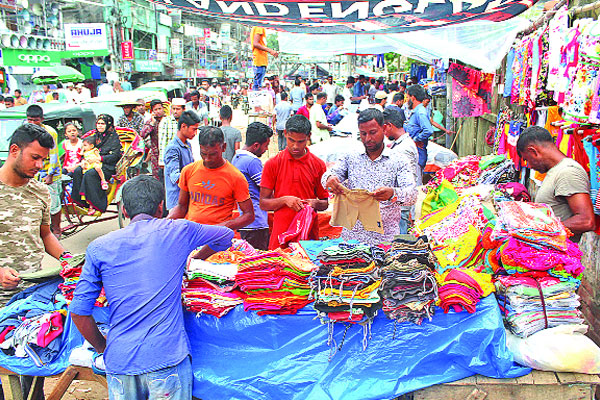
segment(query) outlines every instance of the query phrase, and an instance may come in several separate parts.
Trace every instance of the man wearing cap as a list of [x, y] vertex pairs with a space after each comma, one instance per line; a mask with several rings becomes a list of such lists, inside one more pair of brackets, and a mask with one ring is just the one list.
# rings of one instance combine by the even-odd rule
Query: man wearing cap
[[139, 135], [144, 124], [144, 120], [142, 116], [133, 110], [139, 105], [137, 102], [132, 101], [130, 102], [123, 102], [117, 105], [122, 107], [124, 114], [117, 120], [116, 126], [121, 127], [133, 129]]
[[178, 130], [178, 121], [185, 109], [186, 103], [183, 98], [173, 98], [171, 106], [171, 113], [172, 114], [161, 120], [158, 129], [158, 138], [159, 142], [158, 146], [159, 156], [159, 164], [162, 168], [164, 165], [164, 153], [167, 146], [176, 135]]
[[211, 87], [208, 89], [207, 94], [210, 97], [218, 97], [220, 98], [222, 94], [222, 90], [220, 86], [218, 84], [218, 80], [213, 78]]
[[375, 103], [373, 107], [377, 109], [382, 112], [384, 111], [384, 108], [387, 101], [387, 97], [388, 97], [387, 93], [383, 91], [377, 91], [375, 95], [374, 101]]

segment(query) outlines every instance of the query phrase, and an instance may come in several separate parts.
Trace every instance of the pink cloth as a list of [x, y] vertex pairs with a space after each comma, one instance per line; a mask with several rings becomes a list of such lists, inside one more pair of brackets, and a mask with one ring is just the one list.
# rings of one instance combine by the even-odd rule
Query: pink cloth
[[63, 315], [59, 312], [53, 312], [50, 316], [47, 322], [42, 323], [38, 335], [37, 340], [37, 344], [42, 347], [46, 347], [53, 340], [62, 334], [63, 330]]
[[502, 263], [507, 265], [520, 266], [527, 269], [537, 271], [545, 271], [554, 268], [563, 269], [575, 277], [579, 276], [584, 271], [584, 267], [581, 262], [582, 253], [576, 244], [567, 239], [567, 251], [565, 252], [551, 248], [538, 249], [528, 244], [513, 237], [511, 237], [502, 252]]

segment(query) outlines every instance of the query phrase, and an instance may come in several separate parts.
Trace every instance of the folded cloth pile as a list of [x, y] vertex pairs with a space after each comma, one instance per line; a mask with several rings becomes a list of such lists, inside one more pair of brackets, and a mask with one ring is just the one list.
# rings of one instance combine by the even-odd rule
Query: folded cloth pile
[[[60, 290], [69, 305], [72, 300], [75, 289], [80, 277], [85, 260], [85, 255], [83, 254], [73, 256], [68, 266], [60, 271], [60, 275], [64, 280], [64, 282], [58, 285]], [[101, 307], [109, 306], [108, 305], [104, 289], [103, 287], [100, 294], [94, 306]]]
[[434, 304], [437, 299], [437, 284], [432, 272], [433, 266], [433, 257], [429, 248], [427, 236], [422, 236], [413, 240], [395, 239], [386, 255], [384, 266], [381, 273], [382, 281], [379, 289], [383, 302], [383, 311], [389, 319], [393, 319], [399, 322], [409, 321], [420, 325], [426, 316], [430, 321], [434, 311]]
[[242, 252], [225, 251], [217, 253], [205, 260], [193, 259], [194, 251], [188, 259], [187, 270], [183, 281], [182, 294], [183, 303], [187, 311], [215, 316], [219, 318], [225, 315], [232, 309], [243, 302], [239, 292], [235, 290], [235, 277], [238, 268], [235, 261], [246, 257]]
[[473, 155], [470, 155], [454, 161], [446, 167], [436, 172], [435, 176], [430, 181], [427, 185], [430, 186], [438, 186], [444, 180], [448, 181], [458, 188], [473, 186], [477, 184], [477, 181], [481, 174], [480, 163], [481, 157]]
[[[29, 317], [17, 322], [13, 325], [2, 325], [6, 326], [0, 335], [2, 340], [0, 344], [0, 348], [5, 353], [16, 357], [25, 358], [30, 357], [36, 366], [41, 367], [48, 363], [52, 362], [58, 355], [61, 349], [63, 328], [67, 312], [65, 309], [49, 313], [45, 313]], [[5, 323], [11, 321], [2, 321]]]
[[488, 257], [490, 264], [499, 266], [499, 273], [503, 270], [510, 275], [498, 277], [496, 283], [498, 300], [504, 316], [505, 325], [517, 336], [526, 337], [542, 329], [563, 324], [583, 322], [579, 308], [579, 301], [575, 292], [580, 285], [581, 275], [584, 270], [581, 260], [582, 254], [577, 245], [567, 238], [570, 233], [555, 216], [551, 208], [544, 204], [505, 201], [499, 204], [498, 218], [490, 236], [489, 247], [497, 246], [490, 251]]
[[486, 297], [494, 291], [494, 286], [491, 281], [491, 275], [483, 273], [478, 273], [470, 269], [463, 269], [453, 269], [440, 274], [436, 274], [436, 278], [438, 283], [439, 299], [438, 304], [447, 314], [452, 308], [456, 313], [464, 310], [470, 313], [476, 312], [476, 305], [482, 297]]
[[577, 284], [573, 282], [566, 282], [554, 277], [548, 276], [542, 272], [538, 272], [529, 276], [501, 276], [496, 279], [496, 295], [505, 323], [512, 333], [520, 337], [527, 337], [541, 330], [566, 324], [578, 324], [585, 323], [582, 314], [578, 309], [580, 305], [579, 297], [575, 292], [577, 288]]
[[309, 260], [276, 251], [270, 252], [263, 252], [257, 255], [241, 259], [239, 263], [239, 269], [235, 277], [235, 282], [241, 291], [245, 311], [254, 310], [260, 315], [269, 314], [294, 314], [310, 302], [309, 297], [310, 289], [308, 283], [310, 272], [317, 267]]
[[[321, 266], [311, 274], [310, 279], [311, 297], [315, 299], [314, 307], [323, 323], [347, 322], [354, 323], [364, 323], [368, 327], [382, 305], [378, 290], [381, 282], [380, 277], [380, 268], [384, 261], [385, 251], [380, 248], [361, 244], [353, 244], [341, 243], [322, 250], [318, 256]], [[333, 328], [330, 324], [331, 333]]]

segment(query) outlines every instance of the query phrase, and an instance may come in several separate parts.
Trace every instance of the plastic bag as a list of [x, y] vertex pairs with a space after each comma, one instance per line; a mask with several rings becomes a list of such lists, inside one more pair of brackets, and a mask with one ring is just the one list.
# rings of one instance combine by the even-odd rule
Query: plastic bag
[[506, 331], [506, 340], [508, 349], [513, 353], [514, 360], [520, 364], [539, 370], [558, 372], [566, 372], [590, 374], [600, 374], [600, 348], [590, 339], [584, 335], [587, 331], [587, 326], [579, 324], [570, 324], [542, 330], [525, 339], [520, 338]]

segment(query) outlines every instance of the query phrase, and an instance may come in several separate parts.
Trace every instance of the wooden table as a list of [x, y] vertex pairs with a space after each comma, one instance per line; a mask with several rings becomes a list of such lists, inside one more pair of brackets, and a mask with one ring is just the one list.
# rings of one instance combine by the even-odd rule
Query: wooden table
[[[52, 377], [58, 378], [56, 385], [50, 394], [45, 398], [48, 400], [58, 400], [62, 398], [74, 380], [94, 381], [98, 382], [107, 388], [107, 382], [105, 376], [97, 375], [89, 368], [74, 366], [69, 366], [63, 373]], [[34, 398], [34, 394], [43, 393], [43, 377], [34, 377], [31, 389], [27, 399], [23, 398], [19, 375], [9, 370], [0, 367], [0, 378], [5, 400], [28, 400]]]

